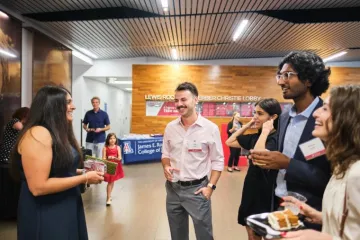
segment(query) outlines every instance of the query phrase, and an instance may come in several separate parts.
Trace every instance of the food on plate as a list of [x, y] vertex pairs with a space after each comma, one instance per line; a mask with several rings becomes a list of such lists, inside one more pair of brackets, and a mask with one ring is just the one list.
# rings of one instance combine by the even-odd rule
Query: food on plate
[[286, 210], [273, 212], [268, 215], [268, 221], [272, 228], [276, 230], [289, 230], [298, 228], [301, 224], [297, 215], [294, 214], [291, 210], [287, 209]]

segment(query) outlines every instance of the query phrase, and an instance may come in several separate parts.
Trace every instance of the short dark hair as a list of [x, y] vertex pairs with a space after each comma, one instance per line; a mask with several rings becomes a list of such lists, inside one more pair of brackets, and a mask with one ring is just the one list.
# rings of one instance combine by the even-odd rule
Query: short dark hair
[[261, 108], [267, 113], [271, 116], [272, 115], [277, 114], [278, 116], [274, 121], [273, 126], [274, 124], [274, 129], [277, 129], [278, 125], [279, 118], [281, 114], [282, 110], [280, 105], [278, 101], [276, 99], [272, 98], [267, 98], [260, 100], [254, 105], [257, 106], [257, 105]]
[[298, 78], [304, 83], [307, 79], [311, 83], [310, 92], [314, 97], [320, 96], [322, 93], [326, 92], [329, 87], [329, 77], [331, 73], [330, 68], [326, 68], [322, 59], [316, 54], [311, 52], [305, 51], [293, 51], [288, 54], [280, 63], [278, 67], [278, 72], [281, 70], [284, 64], [290, 64], [294, 69], [297, 73]]
[[14, 118], [21, 120], [19, 121], [23, 120], [26, 120], [29, 113], [29, 108], [27, 107], [23, 107], [18, 109], [17, 109], [12, 116], [13, 119], [16, 119]]
[[176, 89], [175, 91], [183, 91], [187, 90], [191, 92], [194, 96], [198, 97], [198, 91], [196, 87], [193, 83], [188, 82], [184, 82], [180, 84], [179, 84]]

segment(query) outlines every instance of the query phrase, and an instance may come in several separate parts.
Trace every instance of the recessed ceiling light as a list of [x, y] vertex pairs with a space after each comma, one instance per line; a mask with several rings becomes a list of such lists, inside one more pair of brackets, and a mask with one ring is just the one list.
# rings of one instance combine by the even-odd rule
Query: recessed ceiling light
[[108, 77], [107, 80], [108, 83], [113, 84], [125, 84], [129, 85], [130, 84], [131, 86], [132, 82], [131, 80], [121, 80], [121, 78], [112, 77]]
[[1, 11], [0, 12], [0, 18], [3, 18], [8, 19], [9, 17], [7, 14]]
[[171, 54], [173, 59], [176, 60], [178, 59], [178, 56], [176, 48], [172, 48], [171, 50]]
[[0, 49], [0, 54], [13, 58], [16, 58], [17, 56], [13, 54], [8, 51]]
[[161, 0], [162, 6], [164, 11], [167, 12], [168, 10], [168, 0]]
[[130, 84], [131, 86], [132, 82], [133, 81], [124, 81], [118, 80], [111, 83], [116, 84], [125, 84], [129, 85]]
[[244, 31], [245, 28], [248, 23], [248, 20], [245, 19], [243, 20], [242, 21], [235, 32], [235, 33], [233, 37], [233, 41], [235, 41], [239, 38], [240, 34]]
[[339, 57], [344, 55], [348, 53], [346, 51], [342, 51], [342, 52], [337, 53], [328, 57], [322, 60], [325, 62], [326, 62]]

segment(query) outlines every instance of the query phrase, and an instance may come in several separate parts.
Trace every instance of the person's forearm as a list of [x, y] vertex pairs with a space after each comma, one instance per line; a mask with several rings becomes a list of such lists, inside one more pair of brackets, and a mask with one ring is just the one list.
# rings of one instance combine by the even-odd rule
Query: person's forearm
[[212, 170], [209, 182], [214, 185], [216, 185], [221, 175], [221, 171], [213, 170]]
[[100, 130], [105, 131], [111, 130], [110, 129], [110, 125], [108, 125], [106, 126]]
[[316, 211], [316, 218], [317, 222], [315, 223], [319, 224], [322, 224], [322, 212], [318, 211]]
[[88, 128], [87, 124], [83, 124], [83, 129], [85, 130], [89, 129]]
[[249, 127], [249, 125], [246, 125], [236, 131], [227, 139], [225, 143], [229, 146], [230, 145], [235, 141], [237, 141], [237, 137], [243, 134]]
[[161, 159], [162, 165], [163, 167], [167, 166], [171, 166], [170, 161], [170, 159], [168, 158], [163, 158]]
[[269, 131], [262, 131], [262, 132], [259, 137], [254, 147], [255, 150], [262, 150], [266, 149], [266, 141], [269, 134]]
[[82, 175], [79, 175], [71, 177], [61, 178], [50, 178], [45, 181], [45, 183], [40, 185], [36, 187], [31, 187], [31, 185], [29, 185], [30, 190], [31, 192], [35, 197], [38, 196], [46, 195], [61, 192], [77, 186], [83, 183], [87, 183], [87, 178], [86, 174]]

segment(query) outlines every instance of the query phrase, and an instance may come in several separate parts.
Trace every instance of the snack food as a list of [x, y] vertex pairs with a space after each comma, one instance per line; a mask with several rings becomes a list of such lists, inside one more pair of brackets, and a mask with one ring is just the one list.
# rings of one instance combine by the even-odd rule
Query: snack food
[[286, 210], [273, 212], [268, 215], [268, 221], [272, 228], [276, 230], [288, 230], [297, 228], [300, 226], [300, 222], [297, 215], [294, 214], [291, 210], [287, 209]]
[[[116, 169], [118, 164], [114, 162], [109, 161], [94, 157], [86, 155], [85, 158], [84, 165], [85, 169], [88, 169], [89, 167], [89, 166], [93, 165], [93, 168], [96, 168], [103, 164], [105, 165], [104, 173], [109, 173], [107, 174], [114, 175], [116, 171]], [[94, 166], [94, 163], [98, 163], [100, 164], [95, 164]], [[102, 169], [100, 168], [99, 168], [100, 170]], [[87, 165], [88, 167], [86, 167]]]
[[107, 167], [105, 163], [99, 161], [93, 160], [88, 160], [84, 162], [84, 167], [86, 170], [87, 171], [96, 171], [104, 173], [108, 172], [107, 171]]

